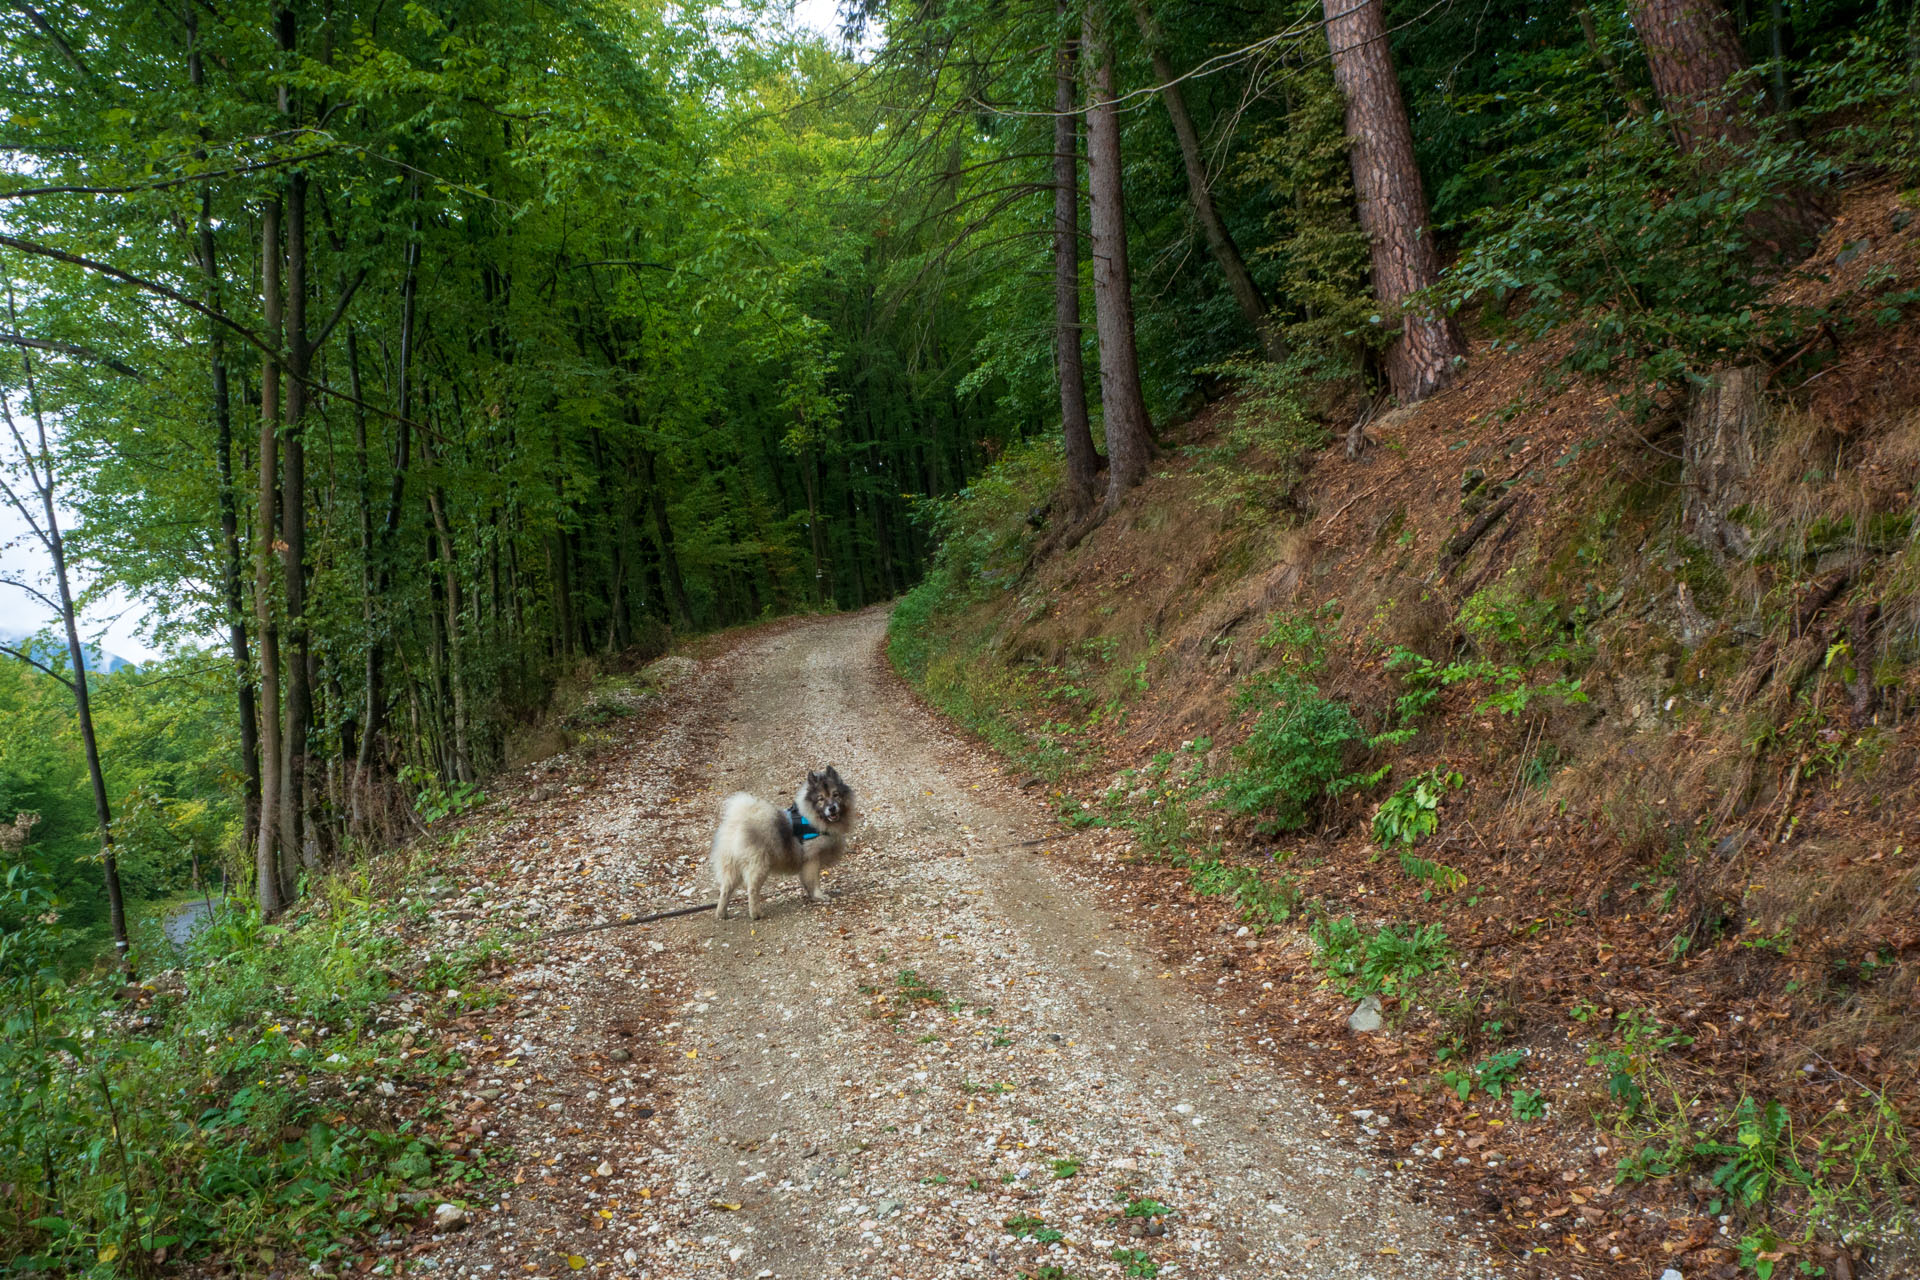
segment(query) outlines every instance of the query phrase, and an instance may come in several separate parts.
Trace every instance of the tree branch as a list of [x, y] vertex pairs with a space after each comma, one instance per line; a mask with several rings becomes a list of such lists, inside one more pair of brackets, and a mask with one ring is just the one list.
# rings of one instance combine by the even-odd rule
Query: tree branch
[[21, 590], [41, 601], [45, 605], [56, 612], [60, 612], [60, 607], [57, 602], [53, 600], [38, 589], [23, 581], [9, 577], [0, 577], [0, 585], [11, 586]]
[[[285, 368], [286, 354], [256, 333], [218, 310], [172, 288], [105, 263], [63, 250], [10, 235], [0, 234], [0, 248], [11, 248], [28, 255], [47, 258], [95, 272], [185, 307], [240, 336], [249, 344], [274, 359], [288, 376], [294, 376]], [[331, 396], [396, 422], [405, 420], [391, 410], [354, 397], [313, 378], [300, 378], [302, 384], [319, 393]]]
[[94, 74], [91, 69], [80, 57], [63, 35], [37, 10], [20, 0], [13, 0], [13, 7], [24, 16], [45, 36], [53, 43], [70, 63], [82, 74], [91, 78]]
[[113, 358], [86, 347], [44, 339], [39, 339], [16, 333], [0, 332], [0, 344], [4, 344], [67, 355], [97, 363], [137, 381], [145, 381], [144, 376], [136, 369]]
[[24, 652], [0, 643], [0, 654], [7, 654], [39, 670], [43, 673], [57, 680], [71, 690], [74, 688], [73, 681], [53, 670]]
[[332, 313], [309, 344], [308, 349], [309, 356], [317, 352], [342, 319], [358, 289], [367, 277], [369, 271], [363, 267], [353, 279], [343, 290]]
[[62, 185], [22, 188], [0, 192], [0, 201], [23, 199], [52, 195], [131, 195], [201, 183], [212, 179], [244, 175], [303, 164], [346, 148], [340, 145], [332, 145], [306, 153], [142, 184], [123, 186], [98, 186]]

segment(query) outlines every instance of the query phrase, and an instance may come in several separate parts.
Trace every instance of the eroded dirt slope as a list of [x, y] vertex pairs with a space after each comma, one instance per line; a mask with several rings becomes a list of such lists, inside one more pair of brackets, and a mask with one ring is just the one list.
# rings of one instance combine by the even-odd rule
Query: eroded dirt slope
[[1235, 1025], [1235, 975], [1223, 975], [1203, 1000], [1190, 974], [1155, 957], [1134, 925], [1100, 906], [1093, 848], [1067, 849], [1040, 804], [927, 714], [883, 666], [884, 612], [869, 612], [764, 631], [688, 673], [584, 786], [530, 790], [509, 819], [474, 840], [463, 888], [543, 929], [679, 904], [709, 893], [704, 840], [721, 796], [734, 789], [783, 795], [806, 769], [833, 762], [861, 793], [865, 818], [851, 858], [827, 878], [831, 904], [809, 907], [782, 881], [763, 922], [690, 918], [546, 941], [506, 981], [519, 994], [467, 1039], [476, 1068], [455, 1101], [473, 1129], [518, 1152], [513, 1194], [471, 1207], [467, 1226], [402, 1246], [434, 1257], [441, 1275], [856, 1277], [1068, 1275], [1449, 1277], [1493, 1274], [1484, 1237], [1421, 1199], [1407, 1178], [1335, 1132], [1369, 1134], [1385, 1117], [1336, 1115]]

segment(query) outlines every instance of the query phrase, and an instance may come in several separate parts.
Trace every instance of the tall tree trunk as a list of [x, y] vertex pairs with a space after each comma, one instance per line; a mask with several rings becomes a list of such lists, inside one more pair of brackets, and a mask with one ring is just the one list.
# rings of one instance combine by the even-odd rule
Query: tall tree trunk
[[375, 600], [375, 545], [369, 446], [357, 331], [350, 327], [347, 334], [347, 357], [350, 393], [356, 402], [354, 414], [355, 482], [361, 562], [362, 613], [366, 661], [359, 733], [352, 755], [352, 767], [347, 776], [349, 831], [360, 834], [369, 815], [364, 806], [365, 773], [371, 750], [368, 741], [377, 728], [375, 708], [379, 694], [374, 672], [378, 664], [377, 622]]
[[1655, 93], [1672, 122], [1681, 146], [1690, 151], [1713, 139], [1742, 145], [1755, 137], [1752, 127], [1728, 102], [1725, 94], [1733, 78], [1746, 68], [1746, 59], [1729, 13], [1717, 0], [1634, 0], [1631, 11], [1644, 48]]
[[[463, 598], [459, 567], [450, 526], [445, 514], [444, 494], [437, 481], [428, 489], [428, 501], [443, 567], [448, 656], [447, 676], [453, 715], [454, 777], [470, 783], [477, 777], [473, 766], [466, 689]], [[423, 438], [423, 462], [431, 462]]]
[[1083, 366], [1080, 297], [1080, 261], [1077, 86], [1077, 49], [1064, 29], [1072, 0], [1056, 0], [1056, 14], [1063, 28], [1055, 62], [1054, 177], [1053, 245], [1055, 274], [1054, 345], [1067, 473], [1069, 517], [1083, 516], [1094, 503], [1100, 460], [1091, 436]]
[[1407, 310], [1408, 296], [1437, 282], [1439, 262], [1431, 239], [1428, 207], [1413, 150], [1410, 126], [1386, 38], [1381, 0], [1323, 0], [1334, 76], [1346, 102], [1346, 126], [1360, 225], [1371, 241], [1372, 281], [1379, 306], [1399, 319], [1400, 330], [1386, 351], [1385, 364], [1392, 391], [1404, 404], [1420, 400], [1452, 381], [1455, 360], [1465, 354], [1464, 341], [1452, 319], [1424, 308]]
[[[274, 571], [277, 528], [278, 433], [280, 426], [280, 374], [277, 357], [271, 354], [262, 356], [254, 589], [259, 647], [262, 782], [261, 813], [255, 852], [256, 891], [262, 916], [273, 918], [284, 908], [280, 815], [283, 799], [279, 640], [274, 601]], [[276, 197], [266, 202], [262, 215], [262, 311], [267, 344], [277, 352], [281, 333], [280, 204]]]
[[1103, 508], [1110, 512], [1144, 476], [1154, 448], [1140, 385], [1127, 246], [1118, 117], [1114, 103], [1114, 54], [1091, 4], [1083, 15], [1082, 39], [1089, 65], [1088, 156], [1090, 225], [1103, 418], [1109, 458], [1108, 489]]
[[[284, 384], [280, 516], [286, 653], [281, 752], [280, 820], [284, 879], [290, 887], [295, 881], [294, 861], [306, 861], [305, 823], [310, 809], [308, 739], [313, 714], [311, 653], [306, 613], [306, 514], [304, 432], [311, 364], [307, 318], [307, 173], [296, 167], [288, 175], [284, 214], [286, 379]], [[287, 71], [293, 68], [298, 50], [298, 19], [291, 6], [282, 6], [276, 15], [277, 37]], [[278, 95], [279, 114], [291, 126], [298, 122], [291, 87], [283, 82]]]
[[1277, 362], [1287, 355], [1285, 343], [1270, 321], [1268, 304], [1252, 277], [1240, 251], [1218, 211], [1210, 191], [1198, 137], [1175, 71], [1165, 50], [1163, 37], [1146, 0], [1132, 0], [1133, 11], [1160, 87], [1160, 96], [1167, 112], [1181, 152], [1191, 204], [1213, 258], [1221, 270], [1246, 323], [1261, 344], [1268, 359]]
[[[1635, 0], [1630, 11], [1645, 50], [1657, 98], [1673, 125], [1681, 149], [1696, 152], [1718, 143], [1737, 148], [1753, 144], [1759, 133], [1729, 91], [1748, 64], [1731, 16], [1719, 0]], [[1777, 192], [1773, 203], [1756, 211], [1746, 223], [1761, 246], [1791, 259], [1801, 256], [1831, 220], [1812, 191], [1800, 188]]]
[[[231, 653], [238, 681], [236, 693], [243, 786], [243, 837], [246, 848], [254, 845], [260, 814], [259, 734], [244, 597], [243, 570], [234, 474], [231, 395], [223, 326], [209, 322], [208, 333], [215, 428], [223, 588]], [[222, 306], [222, 291], [213, 228], [211, 183], [202, 183], [196, 231], [199, 265], [206, 281], [207, 304], [217, 312]], [[204, 61], [197, 44], [198, 14], [189, 9], [189, 81], [199, 90], [205, 87]], [[205, 160], [205, 149], [196, 149], [196, 157]]]
[[419, 180], [416, 175], [410, 186], [409, 198], [415, 209], [408, 241], [402, 285], [396, 380], [394, 457], [383, 526], [370, 556], [373, 584], [367, 616], [378, 623], [370, 628], [363, 679], [366, 713], [355, 772], [363, 776], [371, 764], [376, 736], [381, 730], [385, 710], [384, 675], [385, 597], [389, 581], [392, 549], [401, 522], [407, 476], [411, 462], [411, 369], [414, 355], [421, 225], [418, 210]]
[[[20, 348], [27, 400], [35, 424], [38, 449], [30, 449], [16, 423], [4, 395], [0, 393], [0, 411], [20, 452], [22, 465], [40, 500], [42, 526], [34, 529], [49, 554], [57, 586], [58, 600], [73, 674], [71, 683], [94, 802], [111, 930], [118, 960], [130, 978], [133, 971], [122, 890], [113, 835], [111, 810], [91, 712], [89, 681], [84, 649], [77, 630], [77, 614], [71, 591], [64, 539], [59, 525], [55, 497], [56, 478], [50, 440], [29, 348]], [[38, 524], [13, 490], [0, 486], [3, 493], [31, 528]], [[10, 327], [15, 332], [21, 332], [11, 284], [7, 290]]]
[[307, 178], [297, 169], [289, 177], [285, 220], [287, 376], [283, 395], [285, 427], [282, 442], [281, 529], [287, 652], [282, 749], [283, 760], [281, 820], [284, 857], [305, 860], [305, 828], [310, 808], [308, 738], [312, 723], [311, 656], [306, 611], [306, 496], [304, 428], [311, 362], [306, 321], [306, 232]]
[[690, 603], [678, 558], [664, 493], [658, 481], [655, 454], [649, 449], [642, 449], [641, 456], [643, 478], [648, 490], [650, 507], [659, 549], [671, 595], [670, 599], [675, 625], [685, 630], [692, 626]]

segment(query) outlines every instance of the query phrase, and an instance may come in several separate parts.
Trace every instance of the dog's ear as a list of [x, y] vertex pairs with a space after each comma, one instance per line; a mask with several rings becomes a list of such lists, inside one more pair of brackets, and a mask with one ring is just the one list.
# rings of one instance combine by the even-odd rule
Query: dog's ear
[[821, 780], [821, 775], [810, 770], [806, 778], [809, 786], [813, 785]]
[[830, 763], [827, 767], [826, 771], [823, 777], [831, 780], [837, 783], [840, 782], [840, 778], [834, 765]]

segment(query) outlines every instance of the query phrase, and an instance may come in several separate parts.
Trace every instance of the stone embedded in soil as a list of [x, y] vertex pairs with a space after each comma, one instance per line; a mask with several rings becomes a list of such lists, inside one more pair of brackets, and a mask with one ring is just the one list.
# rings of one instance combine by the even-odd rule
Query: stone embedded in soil
[[434, 1210], [434, 1228], [444, 1231], [456, 1229], [465, 1226], [468, 1220], [466, 1210], [452, 1203], [442, 1203]]
[[1379, 997], [1370, 995], [1361, 1000], [1348, 1018], [1348, 1025], [1355, 1033], [1370, 1033], [1379, 1031], [1384, 1025]]

